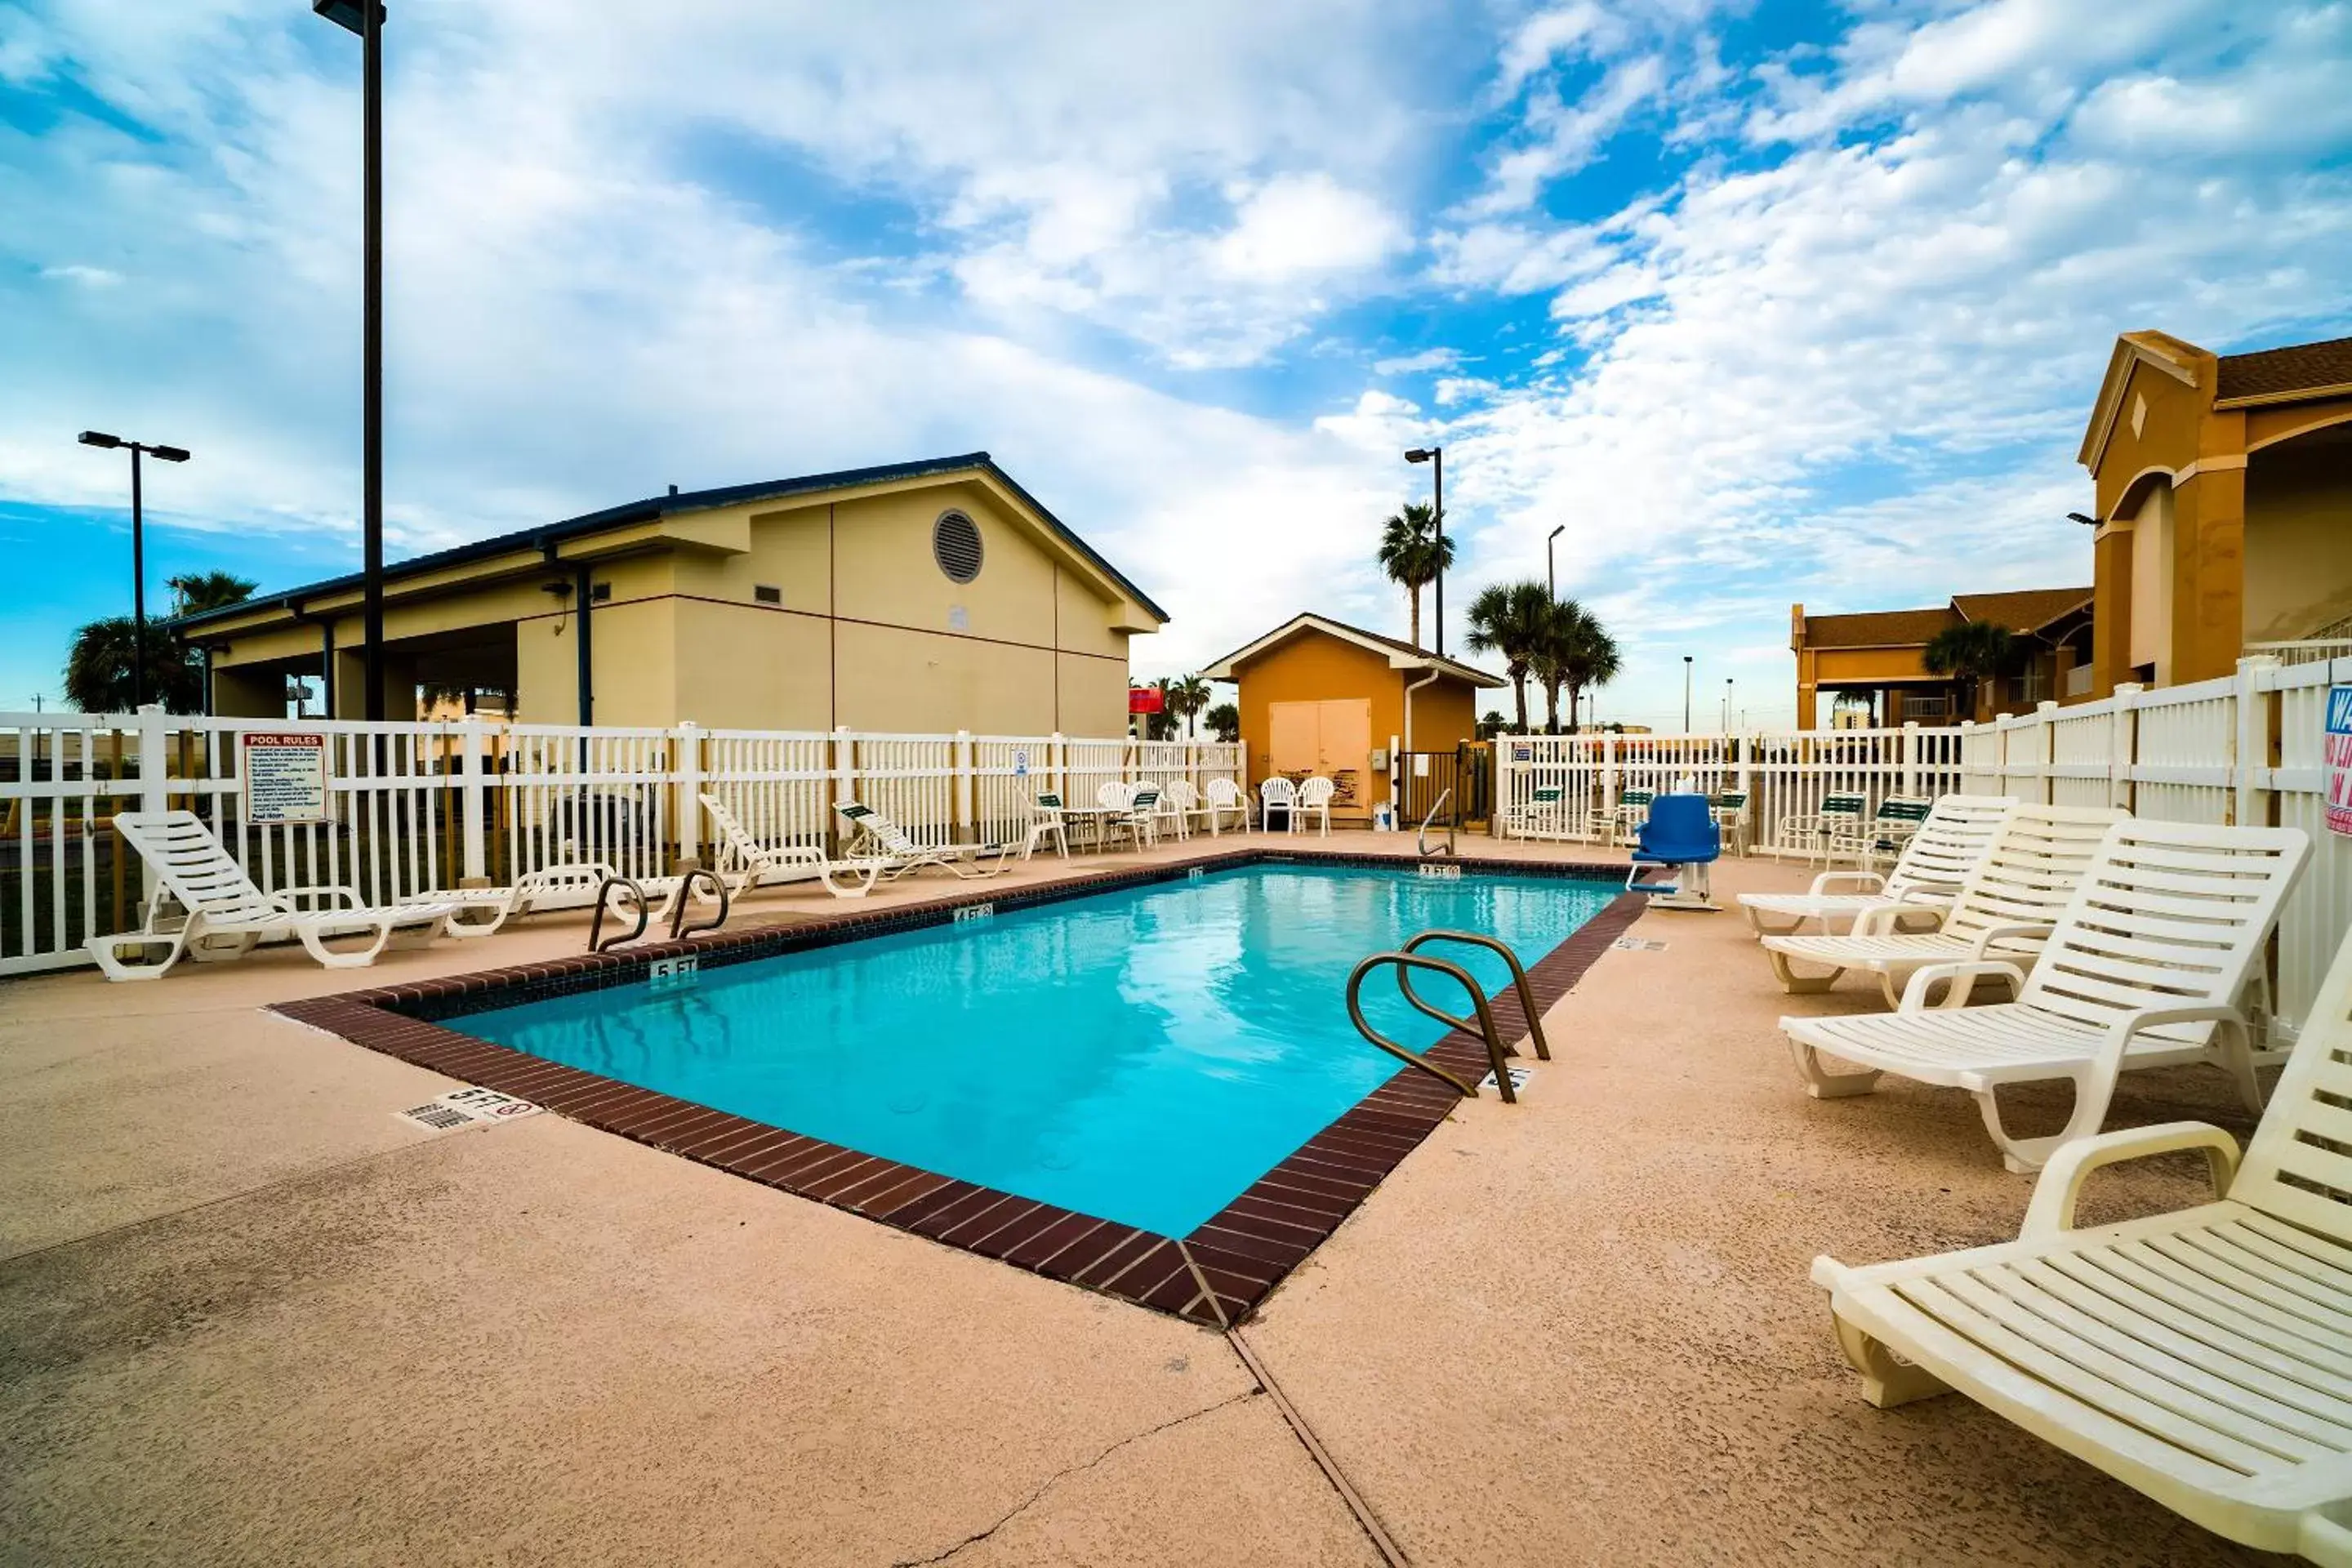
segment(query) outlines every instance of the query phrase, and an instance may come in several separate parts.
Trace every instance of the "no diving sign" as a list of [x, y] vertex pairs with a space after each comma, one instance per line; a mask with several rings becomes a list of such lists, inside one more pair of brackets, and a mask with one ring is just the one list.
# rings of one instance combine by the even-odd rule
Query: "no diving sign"
[[2338, 835], [2352, 835], [2352, 685], [2336, 685], [2329, 689], [2325, 717], [2326, 804], [2325, 812], [2327, 826]]
[[246, 731], [241, 734], [241, 763], [246, 801], [246, 821], [255, 824], [322, 823], [329, 820], [327, 738], [323, 733]]

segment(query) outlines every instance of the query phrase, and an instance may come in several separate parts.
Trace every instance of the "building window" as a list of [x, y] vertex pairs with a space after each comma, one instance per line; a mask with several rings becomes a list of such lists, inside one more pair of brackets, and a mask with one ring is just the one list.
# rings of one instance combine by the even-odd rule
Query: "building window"
[[968, 585], [979, 575], [982, 563], [982, 544], [978, 528], [970, 517], [957, 510], [942, 513], [934, 524], [932, 542], [935, 559], [941, 571], [953, 582]]

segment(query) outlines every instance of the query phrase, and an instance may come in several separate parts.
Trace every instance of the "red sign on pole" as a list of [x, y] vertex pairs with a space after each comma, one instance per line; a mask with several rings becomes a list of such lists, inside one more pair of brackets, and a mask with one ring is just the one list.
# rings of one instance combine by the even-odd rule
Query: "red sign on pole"
[[1163, 693], [1155, 687], [1130, 687], [1129, 694], [1130, 714], [1157, 714], [1163, 710]]

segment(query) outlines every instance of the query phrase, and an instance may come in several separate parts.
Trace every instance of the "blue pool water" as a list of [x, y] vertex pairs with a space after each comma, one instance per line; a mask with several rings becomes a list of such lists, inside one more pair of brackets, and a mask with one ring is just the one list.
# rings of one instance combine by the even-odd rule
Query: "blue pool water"
[[[486, 1040], [850, 1148], [1168, 1236], [1184, 1237], [1398, 1068], [1357, 1036], [1345, 1016], [1344, 982], [1357, 961], [1435, 926], [1493, 933], [1532, 963], [1606, 904], [1619, 889], [1591, 881], [1466, 875], [1457, 881], [1378, 870], [1273, 864], [1244, 868], [711, 970], [687, 987], [656, 993], [642, 983], [468, 1016], [457, 1026]], [[1384, 1034], [1420, 1048], [1445, 1032], [1397, 999], [1393, 982], [1374, 977], [1365, 987], [1367, 1015]], [[1494, 993], [1508, 979], [1499, 958], [1454, 946], [1438, 954], [1465, 964]], [[1458, 987], [1432, 975], [1417, 986], [1436, 1005], [1466, 1014]]]

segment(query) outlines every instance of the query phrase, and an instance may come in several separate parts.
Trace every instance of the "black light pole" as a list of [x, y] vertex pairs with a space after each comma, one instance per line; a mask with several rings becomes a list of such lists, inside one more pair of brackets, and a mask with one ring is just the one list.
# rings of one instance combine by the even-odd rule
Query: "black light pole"
[[109, 433], [85, 429], [77, 438], [82, 445], [109, 449], [128, 449], [131, 455], [131, 495], [133, 574], [134, 640], [131, 663], [132, 707], [134, 710], [144, 703], [143, 666], [146, 654], [146, 619], [144, 612], [143, 521], [142, 458], [146, 453], [173, 463], [186, 462], [192, 454], [180, 447], [128, 441]]
[[1433, 467], [1433, 511], [1437, 572], [1434, 581], [1434, 651], [1442, 658], [1444, 654], [1444, 534], [1442, 447], [1409, 449], [1404, 455], [1409, 463], [1431, 462]]
[[1685, 655], [1685, 700], [1684, 733], [1687, 736], [1691, 729], [1692, 670], [1693, 656]]
[[381, 31], [385, 19], [384, 5], [355, 0], [312, 0], [314, 13], [361, 37], [363, 47], [363, 615], [364, 717], [373, 722], [383, 720], [383, 641], [382, 353], [382, 193]]
[[1565, 524], [1555, 526], [1547, 538], [1548, 592], [1554, 602], [1558, 601], [1554, 544], [1557, 539], [1565, 531]]

